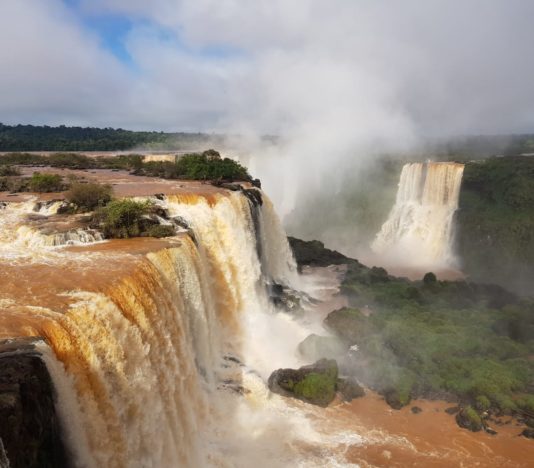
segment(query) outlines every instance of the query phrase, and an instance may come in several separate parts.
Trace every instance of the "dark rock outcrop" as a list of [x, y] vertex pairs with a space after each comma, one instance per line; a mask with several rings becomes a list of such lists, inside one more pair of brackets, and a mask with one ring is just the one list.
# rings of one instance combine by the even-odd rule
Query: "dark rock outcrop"
[[338, 252], [326, 248], [323, 243], [317, 240], [307, 241], [292, 237], [288, 237], [289, 243], [293, 251], [299, 270], [304, 266], [310, 266], [323, 267], [331, 265], [348, 264], [356, 261]]
[[0, 340], [0, 467], [2, 458], [8, 458], [10, 468], [60, 468], [69, 466], [66, 451], [60, 435], [60, 426], [55, 410], [54, 402], [56, 397], [52, 382], [41, 356], [34, 346], [35, 339]]
[[461, 409], [456, 415], [456, 420], [457, 424], [461, 427], [469, 430], [473, 432], [477, 432], [483, 429], [484, 425], [482, 420], [480, 416], [473, 407], [468, 406]]
[[341, 357], [348, 351], [348, 346], [342, 341], [336, 337], [324, 336], [313, 334], [311, 334], [302, 341], [298, 346], [298, 351], [301, 356], [308, 361], [316, 361], [323, 358], [334, 359]]
[[416, 406], [414, 406], [411, 408], [411, 412], [414, 414], [418, 414], [422, 412], [423, 411], [420, 407]]
[[344, 401], [349, 402], [356, 398], [364, 397], [365, 393], [363, 387], [359, 384], [357, 380], [351, 377], [344, 378], [339, 378], [337, 382], [337, 390], [341, 395]]
[[300, 305], [300, 299], [297, 292], [290, 288], [280, 284], [276, 283], [272, 283], [267, 285], [268, 294], [273, 304], [280, 309], [289, 312], [293, 312], [299, 309]]
[[302, 367], [298, 369], [279, 369], [273, 372], [268, 380], [269, 389], [273, 392], [288, 397], [293, 397], [308, 403], [320, 406], [325, 407], [334, 400], [337, 386], [338, 372], [337, 362], [333, 360], [322, 359], [311, 365]]

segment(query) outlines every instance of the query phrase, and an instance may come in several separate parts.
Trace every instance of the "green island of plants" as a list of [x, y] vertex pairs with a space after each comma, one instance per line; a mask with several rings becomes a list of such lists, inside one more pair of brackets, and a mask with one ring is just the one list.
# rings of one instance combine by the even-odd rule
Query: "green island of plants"
[[325, 325], [336, 335], [349, 351], [340, 363], [341, 368], [357, 378], [360, 382], [382, 394], [392, 407], [399, 408], [408, 404], [414, 398], [443, 399], [465, 406], [461, 418], [473, 420], [505, 414], [513, 414], [526, 421], [534, 417], [534, 300], [519, 297], [498, 286], [476, 284], [462, 281], [438, 281], [434, 274], [427, 274], [421, 282], [391, 276], [382, 268], [368, 268], [353, 260], [348, 267], [342, 289], [349, 299], [350, 307], [331, 312], [325, 320]]
[[[245, 167], [230, 158], [222, 158], [217, 151], [211, 149], [200, 153], [194, 153], [178, 156], [175, 161], [157, 161], [143, 162], [143, 156], [136, 154], [100, 157], [91, 157], [78, 153], [55, 153], [48, 156], [30, 153], [10, 153], [0, 156], [0, 168], [18, 166], [48, 166], [57, 168], [80, 169], [98, 169], [127, 170], [136, 175], [158, 177], [170, 179], [201, 180], [248, 181], [252, 180]], [[0, 169], [0, 184], [3, 177], [16, 175], [5, 169]]]

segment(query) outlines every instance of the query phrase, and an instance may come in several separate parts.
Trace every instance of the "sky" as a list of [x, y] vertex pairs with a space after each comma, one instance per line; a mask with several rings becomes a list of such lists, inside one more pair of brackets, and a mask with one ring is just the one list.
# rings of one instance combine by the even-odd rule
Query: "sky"
[[138, 129], [289, 134], [296, 138], [316, 134], [314, 145], [327, 145], [340, 138], [350, 144], [363, 142], [367, 145], [384, 138], [392, 142], [409, 142], [418, 137], [450, 134], [526, 132], [534, 130], [534, 61], [529, 58], [534, 41], [534, 2], [523, 0], [405, 0], [401, 2], [378, 0], [95, 0], [4, 0], [0, 1], [0, 122], [105, 126]]

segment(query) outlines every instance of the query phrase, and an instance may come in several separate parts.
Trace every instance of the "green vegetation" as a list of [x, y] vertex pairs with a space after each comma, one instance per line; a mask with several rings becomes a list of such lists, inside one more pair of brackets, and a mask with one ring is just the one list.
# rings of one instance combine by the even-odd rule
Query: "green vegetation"
[[456, 217], [457, 231], [457, 248], [465, 271], [473, 280], [500, 284], [520, 293], [531, 294], [534, 277], [534, 157], [491, 158], [491, 159], [466, 164], [463, 179], [458, 212]]
[[133, 174], [173, 179], [208, 180], [239, 180], [248, 181], [252, 180], [246, 168], [229, 158], [221, 158], [218, 152], [214, 150], [208, 150], [201, 153], [193, 153], [184, 155], [178, 158], [176, 162], [150, 162], [144, 163], [141, 155], [121, 155], [114, 157], [90, 157], [77, 153], [57, 153], [47, 156], [24, 153], [11, 153], [0, 157], [0, 168], [12, 168], [16, 165], [35, 166], [50, 166], [59, 168], [80, 169], [97, 169], [130, 170]]
[[342, 291], [348, 295], [351, 307], [332, 312], [324, 322], [348, 346], [356, 344], [359, 349], [347, 365], [360, 381], [384, 395], [389, 404], [396, 408], [404, 406], [414, 397], [443, 398], [470, 404], [481, 412], [490, 409], [500, 413], [531, 412], [534, 406], [534, 301], [520, 298], [499, 287], [463, 282], [438, 281], [433, 274], [425, 274], [425, 281], [411, 281], [390, 276], [383, 269], [366, 267], [356, 262], [349, 264]]
[[176, 232], [173, 226], [169, 225], [165, 225], [157, 224], [147, 228], [144, 234], [149, 237], [161, 238], [166, 237], [175, 236]]
[[141, 235], [145, 229], [142, 220], [143, 216], [148, 215], [152, 206], [151, 202], [143, 201], [138, 201], [126, 198], [114, 200], [96, 212], [96, 218], [102, 225], [105, 237], [118, 238], [123, 238], [136, 237]]
[[34, 172], [29, 181], [29, 187], [30, 191], [39, 192], [57, 192], [61, 191], [65, 189], [65, 185], [61, 176], [56, 174], [49, 174]]
[[224, 140], [224, 135], [210, 135], [198, 133], [186, 133], [142, 132], [108, 128], [89, 128], [60, 126], [58, 127], [23, 125], [12, 126], [0, 124], [0, 151], [103, 151], [126, 150], [138, 147], [155, 150], [159, 149], [168, 150], [193, 150], [199, 147], [220, 146]]
[[19, 169], [15, 166], [0, 166], [0, 177], [15, 176], [20, 176], [21, 174]]
[[110, 185], [106, 185], [95, 183], [81, 183], [77, 182], [70, 185], [70, 188], [66, 195], [66, 199], [71, 203], [75, 204], [78, 209], [82, 211], [92, 211], [99, 207], [104, 206], [112, 200], [112, 188]]
[[312, 372], [299, 382], [295, 383], [293, 390], [294, 393], [297, 398], [307, 400], [313, 401], [317, 404], [326, 406], [334, 399], [336, 389], [337, 371], [334, 376], [327, 373], [320, 373]]

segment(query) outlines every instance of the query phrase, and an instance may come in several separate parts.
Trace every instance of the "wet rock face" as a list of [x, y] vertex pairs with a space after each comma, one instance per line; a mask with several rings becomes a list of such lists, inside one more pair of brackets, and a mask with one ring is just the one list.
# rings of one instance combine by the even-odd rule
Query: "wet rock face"
[[355, 263], [356, 261], [347, 257], [340, 253], [326, 248], [322, 242], [316, 240], [312, 241], [306, 241], [292, 237], [288, 237], [289, 243], [293, 251], [299, 269], [306, 265], [321, 267], [332, 265]]
[[285, 396], [290, 396], [315, 405], [325, 407], [334, 400], [337, 386], [338, 370], [336, 360], [322, 359], [311, 365], [302, 367], [298, 369], [279, 369], [273, 372], [269, 378], [268, 383], [269, 389], [273, 392]]
[[[32, 339], [22, 339], [18, 340], [0, 341], [0, 466], [7, 466], [11, 468], [60, 468], [69, 466], [64, 445], [60, 436], [60, 428], [54, 405], [54, 389], [46, 367], [40, 355], [34, 347]], [[9, 465], [6, 465], [5, 460], [9, 460]]]

